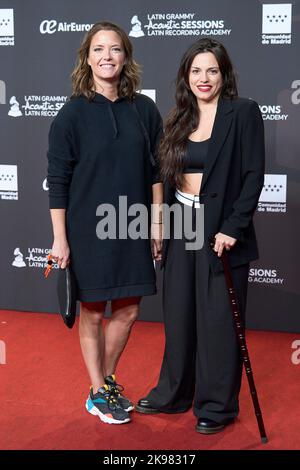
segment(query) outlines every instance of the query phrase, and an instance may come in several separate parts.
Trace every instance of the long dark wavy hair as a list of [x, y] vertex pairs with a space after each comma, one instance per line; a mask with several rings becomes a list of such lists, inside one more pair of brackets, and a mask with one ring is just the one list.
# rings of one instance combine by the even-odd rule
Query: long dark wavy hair
[[133, 47], [125, 31], [117, 25], [110, 22], [105, 21], [94, 24], [93, 26], [85, 36], [78, 51], [77, 63], [71, 75], [73, 92], [71, 98], [81, 95], [85, 95], [88, 99], [92, 99], [95, 96], [94, 83], [92, 71], [87, 61], [89, 54], [90, 45], [93, 37], [96, 33], [102, 30], [115, 32], [120, 36], [125, 52], [125, 63], [121, 73], [118, 89], [118, 95], [127, 97], [131, 99], [133, 98], [140, 82], [140, 67], [133, 58]]
[[223, 85], [221, 91], [221, 96], [232, 99], [238, 96], [236, 80], [231, 61], [225, 47], [219, 42], [213, 39], [207, 38], [202, 38], [190, 46], [190, 47], [185, 53], [181, 61], [177, 76], [175, 97], [176, 105], [170, 112], [166, 119], [164, 136], [159, 147], [159, 156], [162, 180], [168, 183], [173, 187], [181, 188], [183, 181], [184, 155], [185, 155], [188, 138], [191, 133], [197, 129], [199, 123], [200, 115], [196, 97], [191, 90], [189, 84], [189, 74], [192, 63], [195, 57], [200, 53], [209, 52], [213, 53], [218, 63], [222, 78]]

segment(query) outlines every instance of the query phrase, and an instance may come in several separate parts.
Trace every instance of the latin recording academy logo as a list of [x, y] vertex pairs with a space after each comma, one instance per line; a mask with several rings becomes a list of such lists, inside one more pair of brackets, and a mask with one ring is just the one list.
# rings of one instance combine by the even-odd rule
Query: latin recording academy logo
[[286, 213], [287, 208], [286, 207], [287, 180], [287, 175], [271, 174], [265, 174], [264, 185], [260, 196], [258, 205], [257, 210], [258, 212], [281, 213]]
[[66, 96], [60, 96], [38, 95], [25, 95], [20, 105], [20, 103], [15, 95], [10, 97], [9, 104], [8, 116], [15, 118], [23, 116], [30, 117], [55, 117], [67, 100], [69, 98]]
[[[24, 104], [20, 104], [16, 97], [17, 96], [12, 96], [9, 101], [9, 108], [8, 115], [11, 117], [20, 117], [24, 115], [32, 117], [55, 117], [66, 102], [68, 98], [67, 96], [60, 96], [38, 95], [24, 95]], [[155, 101], [155, 90], [141, 90], [142, 93], [146, 94]]]
[[18, 200], [18, 184], [17, 165], [8, 165], [0, 164], [0, 199], [5, 200]]
[[277, 44], [291, 44], [291, 40], [292, 12], [292, 4], [262, 4], [262, 44], [272, 45]]
[[49, 34], [51, 35], [58, 32], [86, 32], [90, 30], [93, 25], [94, 24], [81, 24], [74, 22], [66, 23], [68, 22], [60, 22], [56, 20], [52, 19], [50, 20], [46, 19], [41, 22], [39, 28], [41, 34]]
[[14, 46], [14, 10], [12, 9], [0, 9], [0, 46]]
[[259, 268], [255, 267], [257, 268], [250, 268], [249, 272], [248, 281], [250, 283], [266, 284], [271, 285], [277, 284], [278, 285], [283, 285], [284, 283], [284, 278], [279, 277], [278, 272], [276, 269], [271, 269]]
[[282, 106], [278, 105], [259, 105], [262, 116], [264, 120], [278, 121], [279, 120], [286, 121], [288, 118], [288, 114], [284, 114], [282, 111]]
[[19, 101], [18, 97], [14, 95], [10, 97], [9, 101], [7, 104], [6, 91], [6, 85], [4, 81], [0, 80], [0, 103], [8, 106], [7, 114], [11, 117], [16, 118], [23, 116], [30, 117], [55, 117], [67, 100], [68, 96], [40, 95], [25, 95], [23, 99]]
[[131, 28], [128, 35], [135, 38], [140, 38], [146, 36], [199, 36], [203, 35], [208, 36], [229, 36], [232, 30], [225, 26], [225, 19], [210, 19], [198, 18], [195, 13], [148, 13], [145, 20], [139, 15], [132, 16], [131, 21]]
[[[47, 265], [47, 257], [51, 250], [51, 249], [32, 247], [34, 248], [27, 248], [26, 253], [26, 257], [19, 247], [14, 249], [13, 255], [12, 266], [16, 268], [21, 268], [25, 267], [34, 268], [40, 268], [45, 269]], [[54, 263], [53, 266], [54, 269], [59, 269], [58, 263]]]

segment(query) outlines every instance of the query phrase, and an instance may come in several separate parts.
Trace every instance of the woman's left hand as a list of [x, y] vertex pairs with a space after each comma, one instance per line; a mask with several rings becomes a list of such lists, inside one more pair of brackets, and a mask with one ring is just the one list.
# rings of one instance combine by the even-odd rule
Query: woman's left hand
[[151, 226], [151, 242], [152, 256], [155, 261], [160, 261], [162, 258], [162, 250], [163, 230], [163, 224], [158, 224], [152, 223]]
[[214, 251], [217, 252], [219, 258], [221, 256], [224, 248], [229, 251], [235, 244], [237, 240], [236, 239], [224, 234], [220, 232], [215, 235], [215, 240]]

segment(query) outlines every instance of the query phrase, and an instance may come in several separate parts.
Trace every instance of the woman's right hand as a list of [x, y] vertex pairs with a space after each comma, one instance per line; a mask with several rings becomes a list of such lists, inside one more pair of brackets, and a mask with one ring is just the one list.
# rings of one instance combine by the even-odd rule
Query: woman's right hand
[[155, 261], [161, 261], [162, 257], [162, 253], [163, 233], [163, 224], [161, 223], [157, 224], [153, 223], [151, 225], [151, 246], [152, 256]]
[[53, 244], [51, 252], [52, 257], [57, 260], [58, 265], [63, 269], [69, 264], [70, 252], [68, 242], [66, 238], [55, 238]]

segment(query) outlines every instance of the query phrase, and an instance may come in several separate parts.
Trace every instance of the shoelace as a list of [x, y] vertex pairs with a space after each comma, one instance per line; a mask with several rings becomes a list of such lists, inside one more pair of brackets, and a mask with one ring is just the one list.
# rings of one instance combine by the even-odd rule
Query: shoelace
[[115, 384], [111, 385], [110, 384], [111, 392], [115, 396], [119, 397], [124, 390], [124, 388], [121, 384], [117, 384], [115, 381]]
[[107, 401], [108, 407], [111, 411], [113, 411], [117, 408], [119, 408], [119, 405], [115, 397], [115, 396], [114, 392], [110, 389], [103, 394]]

